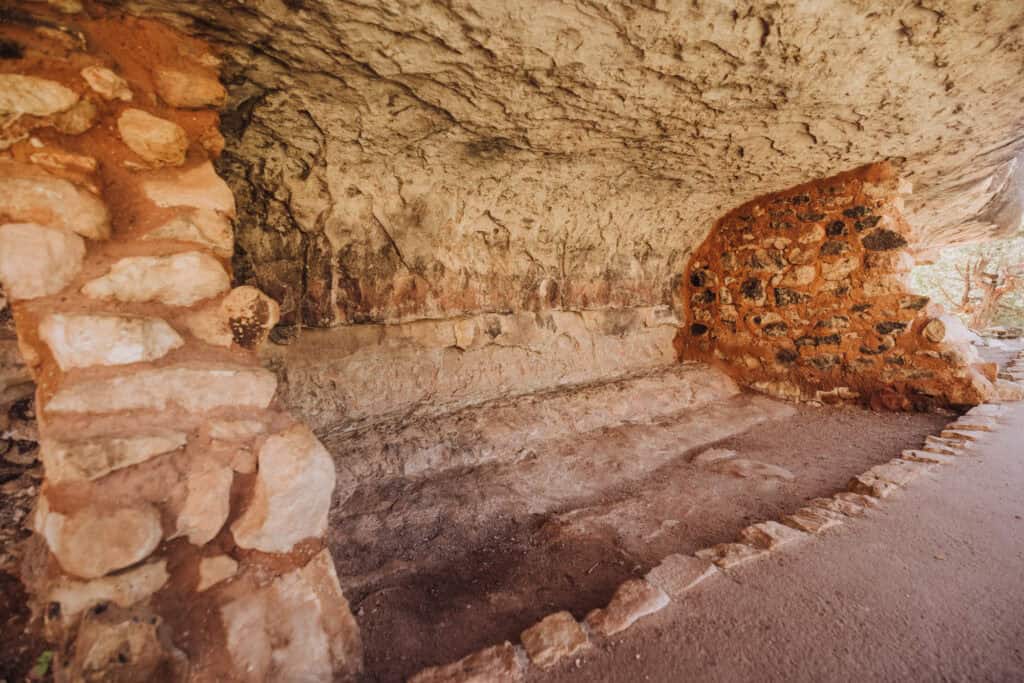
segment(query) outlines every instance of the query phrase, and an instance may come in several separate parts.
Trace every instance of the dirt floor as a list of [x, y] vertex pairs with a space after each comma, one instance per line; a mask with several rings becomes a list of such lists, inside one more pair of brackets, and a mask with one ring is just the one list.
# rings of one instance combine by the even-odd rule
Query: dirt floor
[[[474, 650], [507, 639], [515, 641], [522, 630], [550, 612], [567, 609], [580, 619], [593, 607], [603, 606], [621, 580], [641, 575], [668, 553], [692, 551], [731, 539], [746, 525], [795, 511], [805, 500], [843, 489], [851, 477], [914, 446], [949, 422], [949, 415], [875, 413], [851, 407], [784, 406], [777, 414], [764, 405], [759, 409], [772, 418], [724, 438], [701, 438], [704, 423], [717, 424], [723, 414], [744, 415], [765, 398], [744, 396], [648, 426], [626, 425], [571, 437], [571, 447], [554, 441], [548, 449], [535, 447], [532, 460], [509, 466], [493, 465], [453, 472], [434, 479], [397, 479], [378, 486], [363, 486], [332, 519], [330, 544], [363, 636], [368, 681], [398, 681], [426, 666], [452, 661]], [[754, 476], [747, 478], [690, 463], [691, 458], [711, 447], [736, 450], [738, 456], [781, 467], [793, 474], [792, 481]], [[585, 490], [564, 491], [567, 480], [586, 478]], [[650, 458], [657, 463], [653, 468], [636, 467]]]
[[1024, 504], [1024, 452], [1019, 441], [1024, 429], [1024, 404], [1017, 404], [1004, 419], [1004, 429], [984, 439], [969, 455], [917, 481], [865, 517], [849, 521], [842, 527], [706, 582], [678, 602], [544, 675], [534, 669], [530, 681], [557, 683], [643, 681], [671, 683], [689, 680], [735, 682], [746, 681], [1019, 681], [1024, 679]]

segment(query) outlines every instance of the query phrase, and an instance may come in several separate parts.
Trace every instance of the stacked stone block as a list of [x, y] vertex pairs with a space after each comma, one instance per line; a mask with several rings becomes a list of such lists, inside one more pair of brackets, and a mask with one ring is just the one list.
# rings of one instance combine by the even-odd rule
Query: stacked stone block
[[222, 147], [215, 109], [226, 97], [216, 75], [216, 58], [202, 45], [151, 21], [78, 15], [70, 27], [62, 16], [28, 18], [0, 29], [4, 40], [19, 46], [20, 57], [0, 62], [0, 114], [4, 123], [0, 154], [0, 281], [12, 307], [19, 348], [37, 383], [36, 401], [45, 478], [32, 523], [38, 535], [23, 572], [50, 638], [57, 642], [57, 680], [325, 680], [357, 673], [361, 666], [360, 639], [323, 540], [335, 485], [333, 461], [311, 431], [278, 408], [275, 375], [260, 366], [254, 352], [278, 320], [278, 305], [253, 287], [230, 288], [234, 198], [211, 164]]
[[750, 201], [723, 217], [693, 256], [682, 287], [686, 323], [675, 339], [681, 358], [710, 361], [724, 368], [745, 385], [785, 398], [833, 401], [859, 399], [883, 409], [923, 409], [938, 405], [977, 405], [992, 393], [996, 367], [979, 363], [972, 347], [946, 329], [955, 322], [922, 296], [909, 292], [904, 278], [915, 262], [908, 251], [912, 230], [901, 214], [903, 189], [893, 169], [883, 162]]

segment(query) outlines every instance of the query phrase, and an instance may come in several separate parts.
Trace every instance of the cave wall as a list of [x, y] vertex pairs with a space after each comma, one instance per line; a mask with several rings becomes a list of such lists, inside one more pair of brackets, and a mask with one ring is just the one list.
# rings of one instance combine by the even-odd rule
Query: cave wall
[[909, 186], [901, 182], [890, 164], [876, 164], [762, 197], [738, 207], [721, 218], [692, 259], [681, 292], [689, 307], [688, 319], [675, 340], [682, 357], [720, 364], [746, 385], [786, 398], [828, 400], [863, 399], [892, 410], [981, 403], [992, 393], [996, 368], [973, 363], [973, 349], [948, 343], [944, 323], [927, 297], [911, 293], [905, 279], [915, 261], [907, 249], [911, 230], [901, 211]]
[[235, 277], [265, 290], [283, 305], [278, 341], [293, 338], [297, 326], [323, 327], [495, 313], [681, 305], [674, 298], [689, 256], [722, 214], [757, 196], [878, 160], [891, 159], [916, 188], [905, 209], [914, 251], [1015, 230], [1020, 218], [1006, 211], [1020, 154], [1024, 71], [1024, 5], [1013, 2], [874, 3], [846, 0], [828, 2], [646, 3], [535, 0], [507, 3], [249, 1], [243, 4], [158, 0], [132, 0], [112, 5], [171, 22], [217, 46], [229, 95], [223, 122], [227, 148], [217, 164], [240, 200]]

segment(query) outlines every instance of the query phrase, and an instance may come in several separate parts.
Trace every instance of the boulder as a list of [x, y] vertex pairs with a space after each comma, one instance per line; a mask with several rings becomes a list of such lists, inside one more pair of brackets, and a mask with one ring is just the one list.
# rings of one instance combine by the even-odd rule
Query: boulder
[[115, 608], [86, 611], [68, 653], [67, 659], [62, 661], [62, 680], [93, 683], [125, 683], [141, 681], [158, 681], [170, 683], [182, 683], [187, 680], [188, 662], [183, 653], [173, 647], [169, 639], [161, 636], [161, 631], [167, 631], [161, 619], [148, 609], [139, 606], [126, 610]]
[[194, 243], [208, 248], [221, 258], [229, 258], [233, 255], [234, 245], [233, 230], [230, 220], [224, 215], [212, 210], [196, 209], [184, 212], [146, 234], [143, 238], [148, 240], [157, 239]]
[[0, 113], [26, 115], [44, 117], [68, 110], [79, 101], [79, 96], [64, 85], [51, 80], [33, 76], [6, 73], [0, 75]]
[[573, 655], [590, 644], [586, 634], [569, 612], [562, 611], [547, 616], [538, 623], [522, 632], [520, 639], [527, 654], [533, 663], [543, 669], [548, 669], [564, 657]]
[[230, 511], [230, 491], [234, 473], [230, 467], [210, 467], [190, 472], [186, 480], [187, 493], [183, 508], [177, 518], [175, 531], [170, 538], [186, 536], [193, 545], [202, 546], [212, 540], [224, 525]]
[[409, 679], [407, 683], [518, 683], [524, 680], [523, 672], [513, 645], [507, 641], [502, 644], [477, 651], [453, 663], [424, 669]]
[[143, 370], [122, 376], [82, 381], [62, 388], [52, 397], [46, 407], [47, 411], [55, 413], [93, 412], [100, 413], [130, 410], [151, 410], [162, 411], [173, 405], [195, 413], [222, 407], [237, 407], [266, 408], [273, 398], [277, 383], [275, 374], [259, 367], [205, 363], [187, 363], [173, 366]]
[[681, 596], [705, 580], [718, 573], [718, 569], [711, 561], [693, 556], [673, 554], [664, 558], [658, 565], [648, 572], [645, 578], [650, 584], [662, 590], [673, 599]]
[[304, 567], [279, 577], [267, 587], [245, 593], [221, 607], [220, 615], [226, 637], [226, 648], [240, 680], [256, 682], [269, 681], [332, 681], [332, 672], [336, 677], [352, 676], [362, 668], [362, 647], [358, 629], [338, 582], [329, 553], [324, 549]]
[[305, 539], [320, 537], [326, 532], [328, 512], [334, 487], [335, 475], [333, 460], [311, 431], [304, 425], [295, 425], [286, 431], [269, 437], [259, 451], [257, 477], [253, 496], [248, 506], [231, 527], [235, 540], [240, 547], [274, 553], [288, 553], [295, 544]]
[[165, 165], [178, 166], [184, 163], [189, 143], [185, 130], [173, 122], [155, 116], [139, 109], [126, 109], [119, 117], [117, 123], [119, 134], [126, 145], [146, 162], [158, 166]]
[[122, 302], [156, 302], [176, 306], [188, 306], [226, 291], [230, 286], [230, 279], [227, 272], [217, 259], [203, 252], [191, 251], [165, 256], [140, 256], [123, 258], [114, 263], [106, 275], [90, 281], [83, 287], [82, 292], [91, 298], [100, 299], [115, 299]]
[[86, 582], [62, 579], [51, 589], [47, 597], [48, 603], [59, 603], [61, 619], [68, 620], [94, 605], [113, 603], [121, 607], [129, 607], [147, 598], [164, 586], [169, 578], [165, 560], [147, 564], [123, 573]]
[[159, 430], [154, 432], [123, 437], [92, 438], [75, 441], [61, 441], [45, 438], [41, 441], [42, 458], [48, 480], [55, 484], [99, 479], [114, 471], [145, 462], [157, 456], [183, 447], [188, 439], [186, 433], [170, 430]]
[[110, 69], [96, 65], [83, 68], [80, 73], [82, 77], [92, 90], [107, 100], [114, 100], [131, 101], [133, 96], [132, 92], [126, 81]]
[[151, 505], [139, 504], [134, 506], [112, 510], [95, 507], [87, 507], [69, 515], [49, 511], [44, 504], [40, 508], [41, 522], [39, 530], [63, 570], [71, 575], [88, 579], [94, 579], [139, 562], [154, 551], [163, 536], [159, 512]]
[[7, 296], [13, 300], [30, 299], [56, 294], [65, 288], [76, 276], [80, 270], [85, 253], [85, 244], [80, 236], [65, 231], [32, 224], [21, 223], [0, 225], [0, 281]]
[[228, 216], [234, 216], [235, 204], [233, 195], [229, 187], [217, 174], [210, 162], [205, 162], [201, 165], [180, 172], [171, 178], [150, 180], [143, 183], [143, 189], [147, 197], [158, 206], [166, 208], [182, 206], [221, 212]]
[[226, 103], [227, 95], [226, 91], [217, 78], [201, 71], [187, 71], [159, 65], [154, 71], [154, 80], [157, 92], [166, 103], [174, 107], [187, 108], [220, 107]]
[[39, 224], [75, 233], [89, 239], [104, 240], [110, 237], [110, 218], [105, 204], [97, 197], [66, 180], [54, 177], [31, 166], [33, 173], [24, 177], [13, 175], [19, 172], [19, 166], [5, 164], [0, 169], [0, 214], [6, 215], [14, 222]]
[[610, 636], [624, 630], [643, 617], [661, 610], [670, 602], [669, 598], [665, 592], [642, 579], [629, 579], [618, 587], [607, 607], [591, 611], [584, 620], [592, 632], [602, 636]]
[[52, 314], [44, 318], [39, 326], [39, 334], [51, 351], [62, 370], [99, 365], [120, 365], [154, 360], [183, 345], [183, 340], [168, 323], [158, 318], [100, 315]]
[[253, 350], [262, 344], [279, 320], [279, 305], [255, 287], [243, 286], [234, 289], [220, 301], [210, 305], [185, 318], [185, 322], [192, 334], [210, 344], [226, 347], [234, 345]]

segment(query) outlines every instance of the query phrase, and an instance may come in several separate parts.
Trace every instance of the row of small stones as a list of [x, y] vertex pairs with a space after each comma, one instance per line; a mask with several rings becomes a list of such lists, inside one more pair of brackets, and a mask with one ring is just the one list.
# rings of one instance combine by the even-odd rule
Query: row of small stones
[[[817, 498], [780, 522], [768, 521], [751, 525], [740, 532], [738, 542], [720, 544], [697, 552], [691, 556], [676, 554], [668, 556], [642, 579], [630, 579], [621, 584], [606, 607], [592, 610], [580, 624], [567, 610], [551, 614], [521, 633], [519, 647], [508, 642], [478, 651], [454, 663], [425, 669], [412, 677], [409, 683], [458, 683], [473, 680], [485, 680], [497, 683], [522, 680], [530, 663], [544, 670], [588, 648], [593, 637], [607, 638], [625, 630], [642, 618], [659, 611], [723, 569], [728, 569], [765, 556], [771, 551], [842, 525], [846, 518], [863, 516], [866, 511], [936, 466], [954, 462], [957, 456], [970, 452], [980, 435], [994, 430], [1005, 407], [997, 404], [982, 404], [945, 427], [938, 436], [928, 436], [921, 449], [907, 450], [894, 460], [874, 467], [850, 480], [849, 489], [827, 498]], [[1023, 351], [1009, 369], [1010, 377], [1024, 382], [1024, 355]]]

